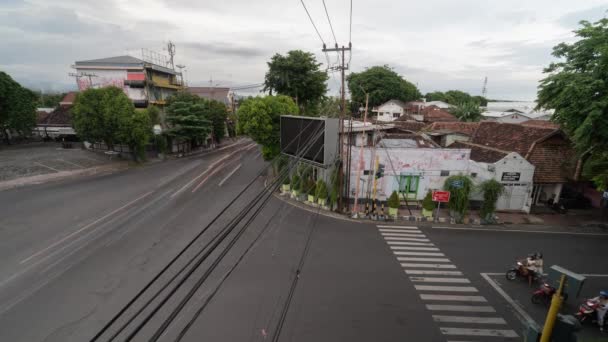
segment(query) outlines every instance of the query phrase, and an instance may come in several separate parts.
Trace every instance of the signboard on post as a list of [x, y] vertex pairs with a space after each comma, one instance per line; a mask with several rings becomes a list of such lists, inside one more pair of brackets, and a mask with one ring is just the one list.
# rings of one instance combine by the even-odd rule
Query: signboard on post
[[464, 184], [462, 180], [455, 180], [451, 181], [451, 186], [455, 188], [461, 188], [465, 185]]
[[432, 200], [435, 202], [441, 202], [445, 203], [449, 202], [450, 196], [450, 192], [448, 191], [433, 191], [432, 194]]
[[520, 179], [520, 172], [503, 172], [502, 174], [501, 181], [519, 181]]

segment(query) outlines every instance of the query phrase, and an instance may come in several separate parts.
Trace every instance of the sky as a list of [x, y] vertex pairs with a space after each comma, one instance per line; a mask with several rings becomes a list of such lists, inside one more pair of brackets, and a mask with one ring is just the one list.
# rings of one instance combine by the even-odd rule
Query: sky
[[[418, 86], [422, 92], [458, 89], [477, 95], [481, 94], [484, 78], [488, 77], [487, 96], [494, 99], [519, 100], [535, 100], [538, 82], [543, 76], [542, 69], [555, 60], [551, 55], [552, 47], [563, 41], [572, 43], [579, 20], [595, 21], [608, 15], [607, 0], [516, 0], [506, 1], [488, 0], [352, 1], [352, 31], [349, 22], [350, 0], [324, 0], [335, 34], [334, 38], [321, 0], [303, 0], [322, 38], [317, 35], [300, 0], [103, 0], [0, 0], [0, 68], [25, 86], [46, 91], [59, 91], [76, 89], [75, 81], [69, 74], [75, 61], [129, 54], [140, 58], [142, 47], [165, 54], [169, 39], [176, 45], [176, 63], [185, 65], [189, 85], [216, 85], [237, 86], [263, 83], [268, 60], [275, 54], [297, 49], [313, 52], [323, 68], [336, 65], [337, 53], [325, 55], [321, 52], [323, 41], [329, 46], [353, 44], [349, 72], [359, 72], [376, 65], [388, 65], [403, 77]], [[339, 74], [333, 72], [328, 83], [330, 96], [339, 93]]]

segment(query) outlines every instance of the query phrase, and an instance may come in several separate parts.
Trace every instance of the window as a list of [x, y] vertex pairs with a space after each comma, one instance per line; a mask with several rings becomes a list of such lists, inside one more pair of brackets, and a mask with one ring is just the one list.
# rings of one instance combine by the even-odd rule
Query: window
[[397, 179], [399, 183], [399, 188], [398, 192], [406, 195], [406, 198], [411, 199], [416, 199], [419, 183], [420, 176], [408, 175], [400, 175]]
[[400, 113], [393, 113], [393, 118], [399, 118], [400, 117]]
[[441, 170], [440, 176], [449, 176], [450, 174], [451, 173], [447, 170]]
[[477, 173], [471, 173], [471, 177], [474, 178], [478, 177], [477, 176]]

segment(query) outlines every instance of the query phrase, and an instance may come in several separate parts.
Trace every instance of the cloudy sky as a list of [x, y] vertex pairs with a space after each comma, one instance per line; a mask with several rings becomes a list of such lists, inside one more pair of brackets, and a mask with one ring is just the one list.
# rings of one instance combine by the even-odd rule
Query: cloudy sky
[[[68, 76], [74, 61], [128, 54], [139, 57], [142, 47], [161, 52], [169, 39], [177, 45], [176, 61], [187, 66], [187, 77], [191, 85], [209, 85], [211, 78], [214, 84], [237, 85], [261, 83], [270, 57], [275, 53], [284, 53], [294, 48], [314, 52], [325, 67], [327, 57], [320, 51], [322, 45], [299, 0], [103, 0], [0, 0], [0, 70], [4, 71], [23, 84], [35, 89], [62, 90], [75, 88], [74, 79]], [[551, 60], [552, 47], [562, 41], [573, 41], [573, 31], [580, 20], [594, 21], [607, 15], [608, 5], [606, 0], [514, 0], [508, 1], [486, 0], [427, 0], [421, 1], [353, 0], [352, 38], [353, 50], [351, 70], [356, 72], [370, 66], [388, 64], [404, 77], [417, 84], [422, 91], [458, 89], [479, 95], [484, 77], [488, 76], [488, 98], [535, 100], [537, 82], [542, 76], [542, 70]], [[349, 44], [349, 0], [325, 0], [338, 44]], [[321, 0], [304, 0], [325, 42], [331, 46], [334, 42]], [[330, 92], [335, 95], [339, 90], [337, 74], [329, 80]], [[330, 55], [330, 63], [336, 63], [336, 54]]]

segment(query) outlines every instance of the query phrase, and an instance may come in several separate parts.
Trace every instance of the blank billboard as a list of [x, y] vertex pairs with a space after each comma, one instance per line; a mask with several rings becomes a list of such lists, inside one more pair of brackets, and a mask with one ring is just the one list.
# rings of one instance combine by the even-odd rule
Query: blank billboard
[[308, 148], [308, 143], [312, 142], [312, 146], [306, 151], [302, 157], [305, 160], [323, 165], [325, 164], [325, 131], [326, 125], [325, 120], [317, 118], [289, 116], [281, 116], [280, 128], [281, 146], [282, 153], [292, 156], [296, 156]]

